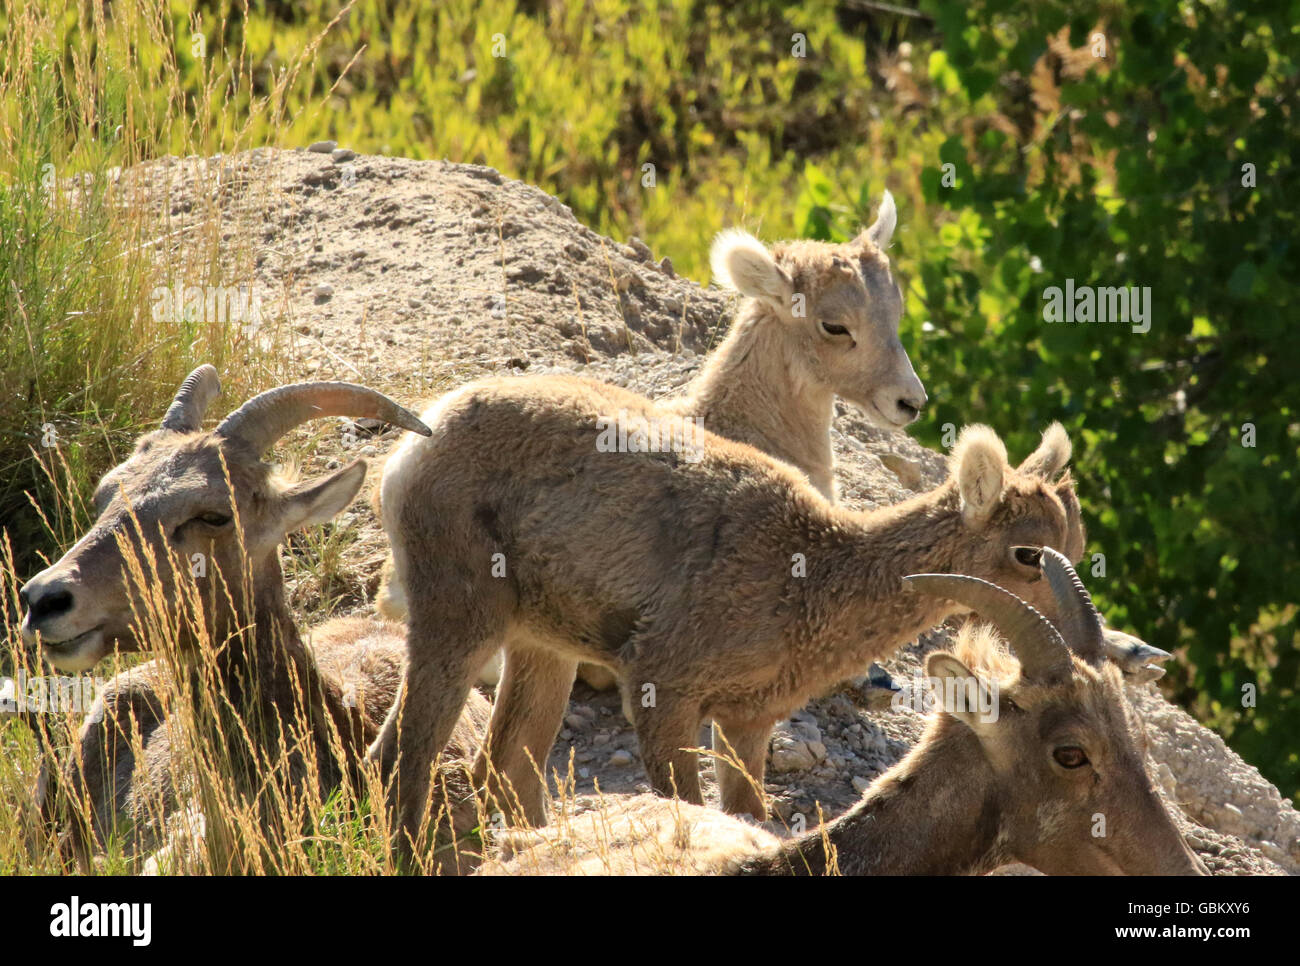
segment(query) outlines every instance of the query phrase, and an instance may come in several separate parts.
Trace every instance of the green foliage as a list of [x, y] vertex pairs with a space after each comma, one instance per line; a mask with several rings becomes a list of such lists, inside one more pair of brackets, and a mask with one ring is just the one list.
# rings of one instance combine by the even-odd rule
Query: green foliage
[[[158, 419], [185, 373], [200, 361], [243, 364], [226, 386], [237, 392], [265, 373], [263, 350], [225, 320], [154, 316], [150, 294], [159, 284], [205, 285], [248, 280], [251, 260], [239, 245], [222, 245], [219, 223], [173, 225], [119, 182], [120, 168], [179, 146], [199, 149], [212, 141], [191, 136], [195, 130], [234, 133], [247, 129], [247, 118], [273, 116], [268, 99], [247, 97], [186, 116], [196, 93], [220, 87], [208, 64], [185, 72], [165, 53], [173, 49], [164, 0], [129, 6], [108, 25], [60, 4], [32, 5], [0, 19], [0, 387], [0, 515], [22, 573], [34, 573], [41, 558], [85, 530], [86, 500], [99, 474], [119, 459], [141, 429]], [[184, 249], [158, 244], [170, 227], [187, 238]]]
[[[1180, 655], [1168, 682], [1175, 698], [1213, 725], [1289, 795], [1300, 789], [1300, 756], [1291, 737], [1300, 732], [1300, 651], [1297, 647], [1300, 411], [1300, 343], [1294, 338], [1300, 258], [1293, 190], [1297, 143], [1297, 27], [1264, 5], [1074, 5], [1070, 7], [939, 0], [931, 4], [944, 44], [929, 56], [933, 117], [952, 133], [932, 156], [917, 159], [926, 207], [903, 215], [918, 231], [904, 235], [895, 261], [912, 276], [907, 324], [933, 404], [920, 435], [937, 444], [943, 423], [989, 422], [1021, 453], [1052, 418], [1070, 431], [1089, 533], [1088, 554], [1105, 554], [1105, 576], [1089, 562], [1089, 584], [1114, 623]], [[1047, 289], [1075, 286], [1146, 286], [1151, 291], [1151, 328], [1143, 335], [1124, 324], [1045, 322]], [[866, 214], [860, 200], [839, 220], [830, 205], [835, 182], [810, 168], [801, 205], [806, 235], [842, 237]], [[1097, 33], [1105, 36], [1105, 58], [1092, 53]]]

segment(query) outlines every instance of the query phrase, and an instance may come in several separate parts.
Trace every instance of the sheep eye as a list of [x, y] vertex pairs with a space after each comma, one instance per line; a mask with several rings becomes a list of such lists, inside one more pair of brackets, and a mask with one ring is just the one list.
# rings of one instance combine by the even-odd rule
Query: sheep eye
[[822, 322], [821, 326], [824, 332], [829, 335], [849, 335], [849, 330], [845, 327], [837, 324]]
[[215, 512], [209, 512], [198, 515], [195, 519], [210, 527], [222, 527], [229, 523], [232, 518], [228, 515]]
[[1015, 560], [1022, 565], [1036, 568], [1040, 566], [1041, 557], [1042, 553], [1041, 548], [1029, 547], [1014, 547], [1013, 552]]
[[1053, 755], [1055, 761], [1064, 768], [1071, 769], [1076, 769], [1088, 763], [1088, 758], [1081, 748], [1074, 746], [1066, 746], [1054, 750]]

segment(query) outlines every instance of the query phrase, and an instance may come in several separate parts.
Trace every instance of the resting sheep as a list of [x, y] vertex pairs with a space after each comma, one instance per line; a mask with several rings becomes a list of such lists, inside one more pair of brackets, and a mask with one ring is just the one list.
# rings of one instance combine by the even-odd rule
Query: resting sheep
[[[158, 430], [141, 438], [130, 458], [106, 474], [95, 492], [96, 523], [65, 555], [22, 587], [23, 638], [57, 669], [81, 672], [114, 651], [162, 650], [162, 657], [116, 674], [98, 697], [58, 778], [71, 826], [65, 846], [85, 869], [93, 851], [124, 826], [130, 831], [123, 850], [133, 859], [153, 850], [200, 790], [192, 786], [192, 773], [178, 766], [199, 736], [183, 734], [184, 724], [210, 729], [229, 765], [232, 799], [267, 803], [267, 786], [287, 763], [286, 795], [291, 798], [315, 779], [323, 796], [346, 780], [359, 781], [359, 765], [397, 691], [404, 655], [403, 628], [387, 622], [344, 617], [301, 635], [286, 601], [277, 548], [289, 531], [331, 519], [353, 500], [365, 477], [366, 463], [358, 460], [321, 480], [290, 486], [276, 479], [261, 457], [279, 438], [306, 420], [338, 415], [377, 418], [417, 432], [428, 432], [415, 416], [375, 391], [344, 383], [310, 383], [273, 389], [250, 400], [211, 431], [200, 428], [204, 412], [220, 390], [215, 369], [203, 365], [184, 382]], [[448, 757], [468, 761], [486, 724], [487, 702], [475, 693], [453, 737]], [[202, 559], [202, 575], [187, 581], [184, 565]], [[57, 796], [46, 788], [45, 812], [53, 818]], [[280, 819], [269, 811], [264, 817], [268, 830]], [[176, 700], [187, 703], [185, 716], [177, 715]]]
[[960, 575], [917, 575], [904, 578], [916, 590], [961, 602], [992, 623], [964, 627], [952, 652], [930, 653], [925, 666], [937, 698], [924, 735], [903, 760], [877, 779], [854, 808], [824, 827], [784, 841], [756, 826], [696, 805], [646, 795], [601, 801], [599, 807], [540, 831], [512, 829], [496, 836], [501, 848], [482, 874], [744, 874], [951, 875], [984, 873], [1016, 861], [1050, 874], [1205, 875], [1153, 788], [1145, 770], [1143, 726], [1125, 698], [1120, 671], [1107, 660], [1101, 626], [1088, 594], [1063, 556], [1044, 547], [1041, 564], [1058, 605], [1060, 631], [1021, 599], [991, 583]]

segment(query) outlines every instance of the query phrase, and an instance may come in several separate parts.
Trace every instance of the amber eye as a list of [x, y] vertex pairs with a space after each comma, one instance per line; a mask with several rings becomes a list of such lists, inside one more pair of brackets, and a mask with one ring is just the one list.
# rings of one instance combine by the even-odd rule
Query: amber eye
[[823, 331], [829, 335], [849, 335], [849, 330], [845, 327], [837, 324], [822, 322], [821, 325]]
[[1064, 768], [1071, 769], [1078, 768], [1088, 763], [1088, 758], [1081, 748], [1074, 746], [1066, 746], [1054, 750], [1053, 755], [1055, 761]]

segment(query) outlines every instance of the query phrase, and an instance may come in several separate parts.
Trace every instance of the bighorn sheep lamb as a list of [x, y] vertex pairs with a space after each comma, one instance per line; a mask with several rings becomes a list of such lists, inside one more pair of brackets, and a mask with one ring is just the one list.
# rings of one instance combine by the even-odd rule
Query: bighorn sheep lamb
[[[407, 832], [414, 834], [429, 762], [450, 736], [478, 666], [504, 642], [509, 657], [476, 775], [503, 773], [530, 824], [544, 823], [546, 795], [533, 764], [543, 765], [557, 733], [578, 659], [617, 669], [654, 790], [702, 801], [693, 747], [702, 721], [712, 718], [761, 788], [770, 727], [816, 694], [962, 609], [902, 594], [901, 576], [920, 571], [960, 571], [995, 579], [1054, 615], [1054, 600], [1039, 586], [1037, 561], [1025, 547], [1054, 546], [1077, 559], [1085, 544], [1078, 502], [1068, 476], [1052, 483], [1069, 459], [1070, 441], [1057, 423], [1045, 431], [1042, 444], [1018, 469], [1009, 468], [1003, 443], [986, 427], [968, 427], [952, 454], [953, 478], [935, 491], [869, 514], [833, 507], [787, 464], [703, 430], [688, 443], [646, 452], [602, 452], [599, 425], [610, 413], [642, 427], [663, 418], [656, 406], [634, 393], [576, 377], [488, 379], [445, 395], [424, 417], [434, 431], [429, 439], [406, 437], [387, 463], [382, 482], [383, 523], [394, 547], [395, 578], [411, 593], [408, 663], [403, 690], [372, 753], [388, 769], [396, 752], [400, 786], [395, 793]], [[727, 811], [764, 815], [762, 798], [737, 771], [721, 769], [722, 801]]]
[[[169, 815], [182, 808], [192, 789], [173, 787], [173, 754], [181, 743], [176, 717], [165, 710], [167, 693], [182, 684], [174, 673], [193, 679], [179, 692], [196, 700], [205, 692], [196, 647], [210, 649], [223, 700], [214, 701], [239, 717], [222, 728], [236, 763], [236, 791], [253, 798], [297, 719], [310, 723], [311, 761], [298, 760], [293, 779], [299, 786], [312, 774], [327, 791], [356, 769], [396, 693], [406, 644], [400, 625], [346, 617], [316, 628], [304, 644], [286, 601], [277, 548], [289, 531], [332, 518], [350, 503], [363, 482], [367, 464], [360, 459], [319, 481], [286, 487], [260, 458], [281, 436], [310, 419], [339, 415], [377, 418], [420, 434], [429, 432], [415, 416], [379, 393], [346, 383], [310, 383], [277, 388], [254, 397], [208, 433], [200, 429], [204, 411], [220, 390], [215, 368], [203, 365], [186, 379], [158, 429], [140, 439], [131, 457], [105, 475], [93, 497], [99, 515], [92, 529], [56, 563], [22, 587], [23, 638], [61, 671], [86, 670], [109, 652], [158, 648], [139, 630], [163, 610], [180, 646], [191, 650], [184, 661], [162, 658], [121, 672], [106, 685], [89, 714], [61, 780], [77, 802], [90, 802], [90, 829], [73, 820], [70, 848], [84, 868], [90, 849], [126, 820], [136, 831], [127, 853], [149, 852]], [[450, 748], [466, 760], [487, 722], [487, 702], [473, 695]], [[188, 595], [173, 569], [202, 555], [207, 592]], [[345, 753], [341, 762], [331, 752], [334, 735]], [[201, 616], [186, 613], [186, 605], [198, 605]]]
[[1015, 861], [1049, 874], [1206, 875], [1153, 788], [1145, 770], [1143, 726], [1125, 697], [1119, 669], [1106, 659], [1100, 623], [1088, 595], [1064, 556], [1044, 547], [1041, 562], [1058, 606], [1057, 627], [1014, 594], [978, 578], [949, 574], [907, 576], [909, 586], [974, 609], [994, 626], [966, 624], [951, 652], [929, 654], [925, 665], [937, 699], [924, 735], [907, 756], [873, 783], [857, 806], [824, 828], [784, 841], [755, 826], [695, 805], [639, 795], [568, 820], [565, 828], [513, 830], [500, 835], [501, 855], [481, 872], [591, 874], [697, 873], [898, 875], [981, 874]]
[[[769, 250], [753, 237], [736, 229], [720, 234], [711, 249], [711, 264], [716, 281], [746, 296], [728, 334], [683, 396], [657, 401], [664, 415], [697, 419], [713, 433], [751, 445], [798, 468], [829, 501], [835, 497], [831, 429], [836, 395], [856, 404], [880, 428], [899, 429], [916, 419], [927, 396], [897, 335], [903, 302], [885, 252], [898, 220], [894, 200], [886, 190], [875, 223], [843, 246], [805, 240], [780, 244]], [[399, 585], [386, 579], [377, 601], [380, 612], [393, 619], [405, 619], [408, 610]], [[484, 683], [495, 684], [500, 665], [490, 664]], [[598, 675], [586, 674], [593, 684]]]

